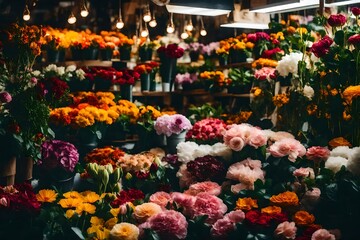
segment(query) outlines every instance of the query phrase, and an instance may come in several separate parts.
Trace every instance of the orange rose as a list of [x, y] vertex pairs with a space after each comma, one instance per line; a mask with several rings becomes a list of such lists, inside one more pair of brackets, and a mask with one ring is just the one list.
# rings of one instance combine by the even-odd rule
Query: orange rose
[[270, 199], [271, 202], [275, 205], [287, 207], [285, 206], [296, 206], [299, 204], [299, 200], [297, 195], [293, 192], [287, 191], [277, 195], [273, 195]]
[[256, 199], [248, 198], [239, 198], [236, 203], [236, 209], [239, 210], [248, 211], [254, 208], [258, 208], [257, 200]]
[[331, 149], [333, 149], [339, 146], [347, 146], [351, 147], [352, 146], [351, 143], [344, 138], [342, 137], [339, 137], [332, 139], [328, 144]]
[[306, 226], [311, 224], [314, 223], [315, 219], [314, 215], [311, 214], [306, 211], [299, 211], [297, 212], [296, 212], [293, 218], [294, 222], [298, 225], [302, 226]]
[[261, 209], [261, 213], [265, 213], [270, 215], [273, 214], [277, 214], [281, 213], [282, 209], [280, 207], [274, 206], [269, 206]]

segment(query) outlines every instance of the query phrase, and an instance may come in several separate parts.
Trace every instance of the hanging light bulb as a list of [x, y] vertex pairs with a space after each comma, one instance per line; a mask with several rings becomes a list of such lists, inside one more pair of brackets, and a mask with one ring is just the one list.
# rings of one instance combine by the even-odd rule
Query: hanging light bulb
[[149, 7], [149, 5], [146, 5], [144, 12], [143, 18], [144, 22], [150, 22], [152, 17], [151, 18], [151, 13]]
[[148, 37], [149, 33], [147, 29], [144, 29], [142, 30], [140, 35], [142, 35], [140, 36], [144, 38]]
[[189, 36], [189, 35], [185, 30], [181, 35], [180, 37], [183, 39], [187, 39]]
[[83, 5], [82, 3], [80, 15], [83, 17], [87, 17], [89, 14], [89, 12], [87, 8], [85, 0], [84, 0]]
[[68, 18], [68, 20], [67, 20], [69, 24], [74, 24], [77, 20], [74, 14], [73, 13], [72, 11]]
[[30, 12], [27, 4], [26, 3], [25, 8], [23, 14], [23, 20], [25, 21], [29, 21], [30, 19]]
[[201, 26], [200, 35], [202, 36], [206, 36], [207, 34], [207, 32], [204, 26], [203, 20], [201, 17], [200, 21], [201, 19]]
[[122, 29], [124, 27], [124, 23], [122, 19], [121, 10], [121, 0], [119, 0], [119, 16], [118, 20], [116, 24], [116, 28], [118, 29]]
[[153, 28], [157, 26], [157, 22], [155, 16], [155, 11], [153, 11], [152, 19], [149, 23], [149, 26]]
[[187, 31], [191, 32], [194, 28], [194, 26], [193, 26], [191, 17], [190, 15], [190, 19], [188, 23], [185, 28], [186, 28]]
[[167, 33], [173, 33], [175, 31], [175, 27], [173, 21], [173, 13], [170, 13], [170, 19], [168, 24], [167, 26], [167, 30], [166, 28]]

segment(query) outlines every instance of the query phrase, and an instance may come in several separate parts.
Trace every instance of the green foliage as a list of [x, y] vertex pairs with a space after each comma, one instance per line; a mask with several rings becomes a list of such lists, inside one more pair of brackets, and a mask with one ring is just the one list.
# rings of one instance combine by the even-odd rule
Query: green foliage
[[230, 68], [229, 71], [228, 77], [232, 80], [231, 85], [236, 86], [242, 86], [251, 84], [253, 80], [253, 76], [252, 71], [241, 68]]

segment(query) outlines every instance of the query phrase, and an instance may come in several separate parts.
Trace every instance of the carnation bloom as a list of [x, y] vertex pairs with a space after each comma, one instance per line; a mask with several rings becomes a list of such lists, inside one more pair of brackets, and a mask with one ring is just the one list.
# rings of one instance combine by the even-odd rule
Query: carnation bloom
[[53, 190], [47, 189], [43, 189], [39, 191], [37, 195], [36, 193], [36, 197], [39, 202], [48, 202], [50, 203], [55, 201], [57, 196], [57, 193]]
[[345, 16], [341, 14], [333, 14], [335, 15], [331, 15], [328, 19], [328, 24], [333, 27], [338, 27], [343, 26], [346, 22], [346, 16]]
[[151, 229], [155, 231], [160, 237], [162, 239], [166, 240], [185, 239], [187, 235], [187, 230], [188, 224], [185, 217], [179, 212], [172, 210], [166, 210], [151, 217], [144, 223], [138, 226], [142, 229]]
[[349, 36], [348, 43], [353, 45], [355, 45], [353, 46], [358, 47], [360, 44], [360, 34], [356, 34], [354, 35], [350, 37]]
[[306, 211], [297, 211], [293, 217], [294, 222], [298, 225], [300, 226], [304, 226], [311, 225], [313, 222], [314, 224], [315, 219], [314, 215], [311, 214]]
[[297, 227], [295, 226], [295, 222], [290, 222], [286, 221], [281, 223], [280, 223], [275, 230], [274, 233], [275, 236], [281, 236], [285, 239], [295, 239], [297, 230]]
[[182, 208], [183, 209], [183, 213], [187, 216], [191, 215], [192, 207], [194, 204], [196, 200], [196, 197], [187, 194], [176, 192], [175, 192], [171, 194], [171, 195], [173, 202], [177, 204], [177, 206]]
[[335, 240], [335, 236], [328, 231], [329, 230], [323, 229], [319, 229], [313, 233], [311, 237], [311, 240]]
[[212, 156], [205, 156], [203, 157], [199, 157], [197, 158], [193, 161], [187, 163], [187, 171], [191, 173], [195, 178], [197, 181], [201, 181], [217, 179], [221, 179], [225, 174], [225, 167], [223, 163], [214, 157]]
[[323, 161], [327, 159], [329, 157], [330, 153], [329, 149], [325, 147], [315, 146], [314, 146], [307, 149], [306, 156], [308, 160], [317, 161]]
[[277, 157], [283, 157], [288, 156], [289, 161], [295, 162], [298, 157], [301, 157], [305, 155], [306, 151], [305, 147], [298, 141], [294, 139], [283, 139], [281, 140], [276, 142], [270, 146], [269, 151], [272, 156]]
[[298, 196], [293, 192], [287, 191], [277, 195], [273, 195], [270, 199], [270, 200], [273, 204], [281, 207], [294, 206], [298, 206], [299, 202]]
[[200, 193], [206, 193], [217, 196], [220, 195], [221, 191], [221, 186], [218, 184], [214, 182], [208, 181], [204, 181], [206, 182], [201, 182], [190, 185], [189, 189], [184, 192], [186, 194], [192, 195], [195, 196]]
[[355, 16], [359, 16], [360, 14], [360, 8], [358, 7], [353, 7], [352, 6], [351, 11], [354, 15]]
[[140, 232], [138, 227], [135, 225], [130, 223], [122, 222], [113, 226], [113, 227], [110, 232], [110, 239], [117, 240], [137, 240]]
[[232, 232], [236, 228], [236, 224], [242, 222], [245, 218], [245, 214], [244, 212], [240, 210], [235, 210], [237, 211], [232, 211], [226, 214], [223, 218], [218, 220], [213, 224], [210, 232], [212, 236], [213, 237], [217, 239], [228, 239], [228, 234]]
[[153, 203], [149, 202], [151, 203], [144, 203], [135, 207], [133, 214], [136, 220], [141, 223], [146, 221], [147, 219], [156, 214], [162, 212], [162, 207], [157, 204]]
[[282, 209], [280, 207], [276, 206], [269, 206], [261, 209], [261, 213], [266, 213], [271, 215], [272, 214], [278, 214], [282, 212]]
[[216, 197], [216, 196], [205, 193], [201, 193], [199, 194], [198, 194], [192, 208], [192, 218], [194, 218], [200, 216], [206, 215], [208, 216], [206, 220], [206, 222], [212, 224], [216, 222], [216, 220], [217, 220], [223, 217], [227, 210], [227, 207], [220, 198]]
[[171, 204], [171, 195], [168, 193], [160, 191], [155, 193], [150, 196], [149, 201], [157, 204], [163, 208], [164, 209], [170, 202]]

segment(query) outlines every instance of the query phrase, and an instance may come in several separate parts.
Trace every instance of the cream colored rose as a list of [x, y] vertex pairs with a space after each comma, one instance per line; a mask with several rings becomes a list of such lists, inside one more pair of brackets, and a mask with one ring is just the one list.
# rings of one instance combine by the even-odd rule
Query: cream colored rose
[[157, 204], [153, 203], [149, 202], [151, 203], [144, 203], [135, 207], [133, 215], [140, 223], [144, 222], [150, 217], [158, 213], [162, 212], [162, 207]]
[[110, 232], [110, 239], [113, 240], [137, 240], [140, 232], [138, 227], [136, 225], [124, 222], [120, 223], [115, 225], [114, 226]]

